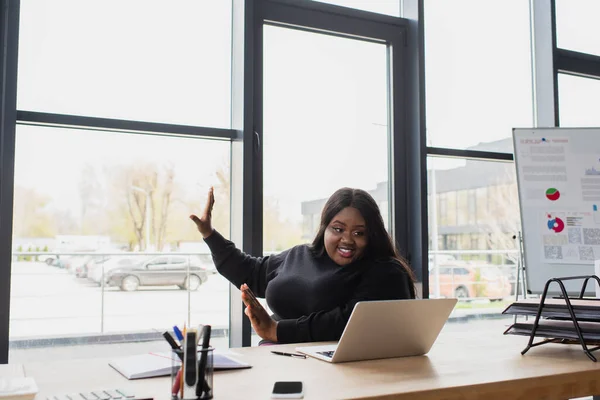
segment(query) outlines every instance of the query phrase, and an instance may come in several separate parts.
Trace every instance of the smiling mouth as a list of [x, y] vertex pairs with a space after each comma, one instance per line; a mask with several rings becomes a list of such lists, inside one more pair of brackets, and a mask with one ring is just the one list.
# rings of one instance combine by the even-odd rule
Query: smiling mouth
[[355, 252], [355, 249], [346, 247], [339, 247], [337, 248], [338, 254], [344, 258], [352, 258]]

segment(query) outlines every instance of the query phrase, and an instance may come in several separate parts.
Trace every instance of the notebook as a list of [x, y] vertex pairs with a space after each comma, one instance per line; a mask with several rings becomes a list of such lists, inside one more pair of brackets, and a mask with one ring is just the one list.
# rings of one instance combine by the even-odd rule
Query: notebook
[[429, 351], [452, 311], [458, 299], [446, 299], [398, 300], [357, 302], [355, 306], [338, 344], [321, 346], [306, 346], [296, 347], [296, 351], [318, 359], [333, 363], [421, 355], [425, 354]]
[[37, 385], [35, 381], [32, 377], [26, 377], [24, 371], [22, 364], [7, 364], [3, 365], [0, 365], [0, 400], [30, 400], [34, 399], [38, 391]]
[[[173, 369], [178, 370], [180, 362], [178, 359], [174, 364], [171, 352], [152, 352], [150, 353], [130, 356], [118, 358], [109, 362], [109, 365], [129, 380], [165, 376], [171, 375]], [[249, 364], [242, 362], [222, 353], [213, 353], [213, 360], [214, 370], [220, 370], [235, 369], [252, 368]]]

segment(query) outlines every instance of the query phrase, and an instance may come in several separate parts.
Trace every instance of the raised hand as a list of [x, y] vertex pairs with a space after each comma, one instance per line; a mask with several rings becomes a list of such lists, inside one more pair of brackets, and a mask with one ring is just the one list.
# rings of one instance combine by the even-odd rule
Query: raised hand
[[260, 337], [277, 343], [277, 322], [271, 318], [267, 312], [256, 299], [247, 285], [243, 284], [240, 288], [242, 292], [242, 301], [246, 304], [245, 314], [249, 318], [253, 328]]
[[206, 238], [212, 234], [213, 230], [211, 221], [212, 215], [212, 210], [215, 202], [214, 197], [214, 188], [212, 187], [209, 189], [207, 201], [202, 215], [200, 218], [194, 214], [190, 215], [190, 219], [194, 221], [196, 225], [198, 230], [201, 234], [203, 238]]

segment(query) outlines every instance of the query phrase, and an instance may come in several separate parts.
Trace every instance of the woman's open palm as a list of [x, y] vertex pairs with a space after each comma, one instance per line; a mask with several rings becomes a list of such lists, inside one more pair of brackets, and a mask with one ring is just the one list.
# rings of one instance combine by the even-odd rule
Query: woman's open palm
[[194, 214], [190, 215], [190, 219], [194, 221], [196, 225], [198, 230], [205, 239], [212, 234], [213, 230], [211, 221], [212, 215], [212, 210], [215, 202], [214, 197], [214, 189], [212, 186], [209, 190], [206, 204], [203, 213], [200, 218]]

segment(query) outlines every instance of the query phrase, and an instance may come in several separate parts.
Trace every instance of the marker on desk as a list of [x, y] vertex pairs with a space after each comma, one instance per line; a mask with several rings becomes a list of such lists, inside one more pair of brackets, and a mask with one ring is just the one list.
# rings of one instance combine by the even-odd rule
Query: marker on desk
[[186, 333], [184, 345], [184, 356], [182, 368], [182, 394], [181, 399], [196, 399], [196, 395], [195, 395], [197, 388], [200, 384], [199, 381], [197, 348], [198, 338], [198, 332], [194, 329], [188, 329]]
[[173, 325], [173, 330], [177, 338], [180, 342], [184, 339], [184, 337], [182, 333], [179, 328], [175, 325], [174, 327]]
[[[184, 400], [184, 383], [185, 359], [185, 350], [184, 352], [184, 358], [182, 361], [182, 365], [181, 369], [182, 373], [180, 375], [180, 398]], [[183, 325], [183, 329], [182, 333], [180, 330], [181, 336], [184, 338], [181, 340], [183, 348], [187, 348], [186, 341], [187, 343], [187, 330], [185, 321]], [[196, 351], [197, 349], [197, 338], [195, 343], [196, 347]]]
[[182, 379], [183, 368], [180, 368], [178, 371], [176, 376], [173, 382], [172, 391], [172, 397], [175, 397], [179, 395], [181, 387]]
[[179, 345], [168, 331], [164, 331], [162, 335], [166, 340], [169, 344], [173, 351], [174, 350], [179, 350], [175, 352], [178, 355], [179, 359], [183, 361], [183, 354], [181, 351], [181, 346]]
[[168, 331], [166, 331], [162, 333], [163, 336], [169, 344], [173, 350], [179, 350], [181, 349], [180, 345], [179, 345]]
[[198, 379], [199, 383], [196, 388], [196, 393], [197, 397], [201, 397], [203, 393], [209, 393], [211, 389], [206, 379], [206, 372], [208, 355], [208, 351], [211, 333], [211, 325], [204, 325], [202, 329], [202, 341], [201, 352], [198, 371], [199, 378]]

